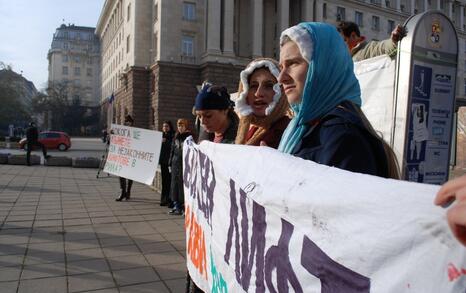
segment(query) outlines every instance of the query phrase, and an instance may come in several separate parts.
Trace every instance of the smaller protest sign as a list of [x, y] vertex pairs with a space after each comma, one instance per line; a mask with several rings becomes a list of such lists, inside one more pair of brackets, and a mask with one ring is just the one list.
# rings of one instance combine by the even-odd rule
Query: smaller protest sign
[[149, 185], [151, 185], [154, 179], [159, 158], [162, 139], [162, 132], [120, 125], [112, 124], [111, 129], [110, 142], [107, 159], [105, 164], [104, 171], [111, 174], [129, 179]]

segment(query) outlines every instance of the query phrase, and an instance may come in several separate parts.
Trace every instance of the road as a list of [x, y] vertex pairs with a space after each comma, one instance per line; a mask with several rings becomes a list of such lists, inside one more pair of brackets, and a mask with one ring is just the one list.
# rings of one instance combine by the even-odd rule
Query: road
[[[72, 137], [71, 140], [72, 147], [68, 150], [63, 152], [56, 150], [48, 149], [48, 153], [53, 156], [64, 156], [73, 158], [80, 157], [93, 157], [100, 158], [105, 151], [105, 145], [100, 138], [92, 138]], [[0, 153], [21, 154], [25, 154], [24, 150], [0, 148]], [[40, 155], [41, 151], [40, 150], [36, 150], [32, 152]]]

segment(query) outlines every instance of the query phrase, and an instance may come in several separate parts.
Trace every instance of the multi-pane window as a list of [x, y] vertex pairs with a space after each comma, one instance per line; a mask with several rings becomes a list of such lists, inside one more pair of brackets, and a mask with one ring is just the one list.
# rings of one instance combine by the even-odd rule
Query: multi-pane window
[[63, 48], [65, 49], [69, 49], [69, 44], [66, 42], [63, 43]]
[[356, 11], [355, 14], [355, 22], [359, 27], [363, 27], [363, 13], [358, 11]]
[[65, 62], [63, 63], [68, 62], [68, 55], [62, 55], [62, 62]]
[[395, 26], [395, 22], [392, 20], [388, 20], [387, 25], [387, 33], [389, 34], [394, 30]]
[[74, 59], [75, 62], [78, 63], [81, 61], [80, 56], [75, 56]]
[[131, 4], [132, 3], [128, 4], [127, 11], [127, 21], [131, 20], [130, 19], [131, 8]]
[[86, 75], [88, 76], [92, 76], [92, 68], [87, 68], [86, 71]]
[[186, 20], [192, 21], [195, 20], [196, 15], [195, 14], [195, 3], [185, 2], [183, 4], [183, 19]]
[[88, 57], [87, 62], [87, 64], [91, 65], [92, 63], [92, 57]]
[[62, 74], [64, 75], [68, 75], [68, 67], [67, 66], [63, 66], [62, 69]]
[[346, 19], [345, 16], [345, 8], [343, 7], [339, 7], [338, 5], [337, 9], [337, 13], [336, 17], [337, 21], [344, 21]]
[[380, 29], [380, 18], [377, 16], [372, 16], [372, 29], [376, 31], [379, 31]]
[[80, 71], [80, 67], [75, 67], [74, 70], [74, 75], [76, 76], [80, 76], [81, 75]]
[[130, 50], [130, 35], [128, 35], [126, 41], [126, 52], [128, 53]]
[[187, 56], [194, 56], [194, 38], [190, 36], [183, 36], [182, 39], [182, 55]]

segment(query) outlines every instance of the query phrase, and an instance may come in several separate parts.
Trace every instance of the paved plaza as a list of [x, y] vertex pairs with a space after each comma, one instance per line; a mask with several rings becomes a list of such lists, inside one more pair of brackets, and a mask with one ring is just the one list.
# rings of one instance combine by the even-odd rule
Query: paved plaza
[[184, 221], [184, 217], [167, 215], [167, 208], [159, 206], [159, 194], [142, 184], [134, 183], [130, 201], [114, 202], [120, 190], [117, 177], [96, 178], [96, 170], [61, 167], [35, 167], [0, 165], [0, 292], [5, 293], [16, 292], [20, 293], [85, 292], [105, 293], [122, 292], [183, 292], [186, 279]]

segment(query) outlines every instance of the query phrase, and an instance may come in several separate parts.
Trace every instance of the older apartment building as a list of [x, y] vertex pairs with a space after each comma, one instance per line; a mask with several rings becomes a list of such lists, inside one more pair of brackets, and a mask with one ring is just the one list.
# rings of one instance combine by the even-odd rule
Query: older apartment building
[[[321, 21], [335, 24], [340, 20], [349, 20], [359, 24], [362, 34], [369, 39], [387, 39], [396, 24], [403, 23], [410, 15], [437, 8], [449, 16], [457, 28], [460, 41], [460, 57], [457, 96], [462, 99], [465, 94], [465, 43], [466, 39], [464, 17], [466, 1], [426, 0], [253, 0], [106, 0], [95, 31], [101, 41], [102, 72], [101, 101], [104, 111], [110, 114], [108, 119], [121, 123], [125, 114], [133, 114], [137, 126], [158, 129], [164, 119], [174, 120], [181, 117], [192, 118], [191, 112], [197, 86], [205, 80], [225, 85], [232, 91], [236, 91], [240, 71], [253, 57], [264, 56], [277, 58], [279, 51], [278, 40], [282, 30], [301, 21]], [[109, 98], [113, 93], [114, 98], [109, 111]]]
[[49, 87], [53, 86], [59, 83], [66, 84], [67, 92], [69, 99], [79, 98], [83, 106], [99, 106], [101, 97], [100, 66], [100, 43], [98, 38], [94, 33], [96, 28], [62, 24], [56, 31], [53, 36], [52, 44], [47, 56], [49, 63], [48, 69], [49, 75], [48, 79]]

